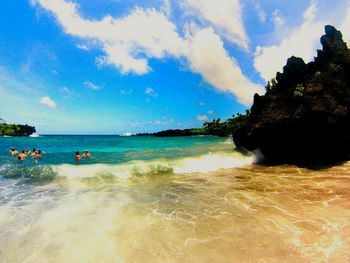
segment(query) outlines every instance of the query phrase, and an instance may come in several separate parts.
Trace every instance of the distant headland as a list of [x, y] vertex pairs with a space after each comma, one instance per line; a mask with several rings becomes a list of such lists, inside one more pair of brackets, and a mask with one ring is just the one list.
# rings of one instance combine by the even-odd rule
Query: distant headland
[[35, 127], [27, 125], [15, 124], [7, 124], [4, 120], [0, 118], [0, 136], [29, 136], [35, 133], [36, 131]]
[[[237, 125], [245, 115], [239, 114], [233, 116], [224, 122], [219, 118], [211, 121], [205, 122], [201, 128], [181, 129], [173, 129], [152, 133], [139, 133], [134, 136], [145, 136], [166, 137], [187, 136], [210, 135], [223, 137], [227, 137], [232, 135], [232, 131]], [[246, 113], [248, 114], [248, 110]]]

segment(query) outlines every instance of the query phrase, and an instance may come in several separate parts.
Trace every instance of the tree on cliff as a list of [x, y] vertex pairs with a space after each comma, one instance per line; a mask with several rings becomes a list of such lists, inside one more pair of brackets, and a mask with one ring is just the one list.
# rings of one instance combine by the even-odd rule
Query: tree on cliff
[[342, 38], [342, 34], [333, 27], [329, 25], [325, 27], [325, 34], [321, 38], [322, 50], [318, 50], [316, 60], [307, 64], [300, 58], [294, 57], [289, 58], [282, 73], [278, 72], [275, 79], [268, 83], [265, 96], [255, 95], [250, 114], [240, 119], [233, 130], [233, 138], [237, 147], [246, 149], [251, 151], [259, 149], [268, 160], [274, 162], [297, 163], [335, 161], [349, 158], [350, 150], [350, 51]]
[[0, 136], [28, 136], [36, 132], [36, 131], [35, 127], [30, 126], [26, 125], [8, 124], [4, 123], [0, 123]]

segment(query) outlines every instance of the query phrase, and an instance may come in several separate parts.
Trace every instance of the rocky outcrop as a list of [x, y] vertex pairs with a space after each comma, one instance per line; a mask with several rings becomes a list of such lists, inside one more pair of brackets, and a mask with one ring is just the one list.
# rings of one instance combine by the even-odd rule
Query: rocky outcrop
[[286, 65], [283, 69], [283, 73], [277, 73], [276, 78], [269, 82], [266, 88], [268, 92], [263, 96], [255, 95], [253, 105], [248, 115], [239, 122], [233, 132], [233, 138], [236, 146], [250, 151], [259, 150], [265, 156], [267, 161], [281, 163], [319, 163], [330, 162], [348, 159], [350, 152], [350, 52], [346, 44], [342, 39], [342, 34], [333, 27], [328, 25], [325, 29], [325, 34], [321, 38], [322, 50], [319, 50], [317, 56], [314, 61], [307, 64], [300, 58], [294, 57], [289, 58]]
[[36, 132], [36, 131], [35, 127], [27, 125], [8, 124], [4, 123], [0, 123], [0, 136], [29, 136]]

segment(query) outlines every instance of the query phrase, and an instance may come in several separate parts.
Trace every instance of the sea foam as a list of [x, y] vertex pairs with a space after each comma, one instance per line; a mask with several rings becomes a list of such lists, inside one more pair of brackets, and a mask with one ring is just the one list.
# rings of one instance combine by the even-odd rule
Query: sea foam
[[115, 165], [105, 164], [79, 165], [66, 164], [51, 166], [58, 176], [62, 176], [68, 178], [85, 178], [99, 176], [114, 176], [120, 179], [126, 179], [133, 176], [168, 174], [204, 173], [211, 172], [222, 169], [229, 169], [250, 164], [255, 161], [253, 156], [244, 156], [236, 152], [231, 153], [209, 153], [201, 156], [184, 158], [172, 160], [164, 159], [160, 159], [149, 161], [133, 161], [122, 164], [113, 164]]

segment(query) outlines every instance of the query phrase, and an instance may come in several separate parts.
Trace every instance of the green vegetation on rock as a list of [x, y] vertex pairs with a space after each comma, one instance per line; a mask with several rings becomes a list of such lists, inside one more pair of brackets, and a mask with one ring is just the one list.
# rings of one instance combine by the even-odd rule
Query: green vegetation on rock
[[294, 92], [294, 96], [297, 97], [302, 97], [304, 94], [305, 87], [301, 84], [298, 84], [295, 89]]
[[5, 121], [4, 120], [0, 118], [1, 123], [0, 124], [0, 136], [28, 136], [36, 132], [35, 127], [30, 126], [26, 125], [10, 124], [5, 123]]

